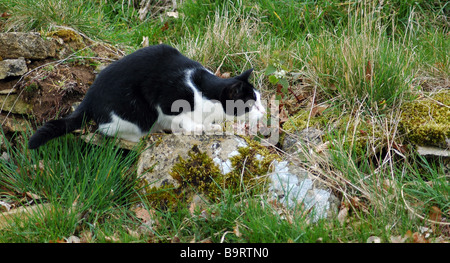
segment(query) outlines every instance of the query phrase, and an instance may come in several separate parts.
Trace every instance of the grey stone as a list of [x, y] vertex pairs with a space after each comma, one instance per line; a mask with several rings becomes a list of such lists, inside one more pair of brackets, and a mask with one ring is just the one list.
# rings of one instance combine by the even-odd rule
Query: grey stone
[[55, 57], [56, 53], [56, 44], [51, 40], [44, 40], [39, 33], [10, 32], [5, 33], [0, 33], [0, 57], [3, 59], [15, 59], [21, 57], [28, 59], [44, 59], [48, 57]]
[[14, 94], [13, 93], [9, 94], [0, 94], [0, 110], [4, 112], [10, 112], [16, 114], [31, 114], [32, 112], [32, 105], [29, 104], [22, 100], [21, 99], [18, 94]]
[[0, 80], [12, 76], [20, 76], [26, 73], [28, 70], [25, 59], [23, 57], [16, 59], [7, 59], [0, 61]]
[[187, 135], [162, 134], [160, 135], [153, 135], [149, 136], [146, 149], [140, 156], [137, 166], [137, 173], [152, 186], [157, 187], [167, 184], [178, 186], [178, 182], [173, 179], [169, 173], [175, 163], [179, 162], [179, 156], [185, 159], [188, 158], [188, 153], [195, 144], [201, 152], [205, 152], [210, 156], [223, 172], [227, 172], [231, 164], [228, 159], [233, 155], [238, 154], [237, 149], [247, 145], [244, 139], [235, 135], [199, 135], [195, 136]]

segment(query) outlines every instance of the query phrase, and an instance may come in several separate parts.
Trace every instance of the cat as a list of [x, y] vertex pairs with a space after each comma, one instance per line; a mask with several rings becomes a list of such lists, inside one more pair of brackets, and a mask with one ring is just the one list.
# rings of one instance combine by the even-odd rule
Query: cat
[[64, 118], [46, 122], [29, 140], [28, 145], [29, 149], [36, 149], [50, 140], [81, 128], [83, 122], [94, 120], [98, 125], [98, 131], [108, 136], [113, 136], [130, 141], [137, 142], [143, 136], [150, 132], [170, 131], [199, 133], [209, 130], [221, 130], [220, 122], [226, 117], [240, 117], [247, 116], [253, 126], [265, 113], [265, 109], [262, 104], [260, 94], [248, 80], [253, 70], [252, 68], [235, 77], [223, 79], [215, 75], [199, 63], [184, 56], [176, 49], [168, 45], [160, 44], [140, 49], [114, 62], [100, 72], [87, 92], [83, 100], [73, 113]]

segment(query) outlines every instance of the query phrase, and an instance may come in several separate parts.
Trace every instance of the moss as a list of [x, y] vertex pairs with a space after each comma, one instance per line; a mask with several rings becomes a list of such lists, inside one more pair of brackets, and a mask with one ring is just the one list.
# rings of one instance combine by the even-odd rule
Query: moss
[[[310, 127], [323, 128], [327, 123], [327, 117], [324, 115], [314, 117], [310, 118], [310, 111], [306, 110], [301, 110], [293, 116], [287, 121], [283, 124], [283, 130], [287, 131], [288, 132], [292, 132], [299, 131], [304, 129], [308, 126]], [[309, 120], [309, 125], [308, 122], [308, 118]]]
[[238, 150], [239, 154], [230, 158], [233, 168], [230, 172], [225, 175], [221, 173], [220, 169], [206, 152], [201, 152], [195, 144], [190, 151], [186, 159], [179, 157], [179, 161], [173, 167], [170, 174], [179, 184], [178, 188], [172, 185], [168, 185], [158, 188], [154, 188], [146, 189], [147, 194], [147, 199], [152, 206], [165, 210], [170, 209], [178, 209], [180, 203], [187, 203], [191, 202], [194, 195], [199, 193], [208, 198], [211, 202], [219, 201], [225, 189], [232, 193], [237, 194], [245, 189], [251, 194], [261, 193], [268, 177], [264, 176], [269, 172], [270, 166], [275, 159], [279, 159], [278, 155], [270, 153], [269, 150], [262, 146], [257, 142], [246, 138], [248, 147], [240, 147]]
[[404, 105], [400, 122], [400, 130], [405, 133], [409, 141], [418, 145], [425, 145], [446, 146], [445, 140], [450, 137], [450, 90], [442, 90], [442, 91], [430, 97], [417, 100]]
[[225, 175], [222, 181], [223, 188], [231, 190], [231, 192], [238, 192], [242, 190], [242, 188], [246, 189], [251, 194], [256, 194], [262, 192], [267, 177], [263, 176], [269, 172], [271, 164], [275, 160], [281, 161], [280, 160], [279, 156], [270, 152], [268, 149], [262, 146], [257, 142], [248, 138], [245, 138], [247, 142], [248, 146], [239, 148], [238, 150], [239, 154], [230, 158], [233, 169], [231, 172]]
[[221, 193], [216, 182], [221, 176], [220, 169], [208, 155], [206, 152], [201, 152], [195, 144], [188, 154], [189, 158], [185, 159], [179, 157], [179, 162], [174, 165], [170, 174], [180, 185], [181, 188], [187, 190], [191, 189], [201, 193], [206, 194], [209, 198], [214, 199]]
[[59, 29], [61, 30], [53, 31], [47, 33], [47, 36], [51, 37], [55, 37], [55, 36], [60, 38], [65, 42], [67, 43], [72, 42], [83, 43], [83, 41], [82, 37], [72, 30], [66, 29]]
[[174, 211], [172, 210], [177, 210], [180, 203], [185, 198], [185, 194], [181, 192], [179, 188], [178, 188], [173, 185], [164, 185], [160, 187], [150, 187], [145, 189], [147, 193], [145, 197], [150, 206], [157, 209], [166, 211], [167, 210]]

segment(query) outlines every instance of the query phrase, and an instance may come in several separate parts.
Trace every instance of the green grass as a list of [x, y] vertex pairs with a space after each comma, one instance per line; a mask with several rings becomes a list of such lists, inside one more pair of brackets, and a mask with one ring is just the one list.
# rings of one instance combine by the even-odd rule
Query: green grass
[[[13, 162], [0, 161], [0, 198], [9, 198], [21, 205], [32, 200], [26, 194], [33, 193], [35, 203], [51, 204], [51, 208], [29, 216], [28, 220], [15, 219], [6, 230], [0, 232], [0, 242], [48, 242], [88, 234], [91, 242], [169, 242], [173, 241], [256, 242], [364, 242], [371, 236], [379, 236], [382, 242], [390, 242], [393, 236], [405, 236], [409, 231], [415, 233], [425, 226], [433, 229], [430, 241], [443, 237], [448, 241], [448, 229], [429, 224], [433, 209], [439, 208], [441, 218], [449, 216], [449, 180], [445, 160], [418, 157], [414, 148], [397, 128], [403, 104], [436, 88], [444, 87], [450, 73], [450, 43], [448, 21], [450, 6], [446, 1], [337, 1], [251, 0], [229, 1], [202, 0], [177, 2], [178, 18], [166, 16], [165, 11], [174, 11], [171, 1], [158, 1], [142, 22], [138, 17], [139, 1], [114, 1], [0, 0], [0, 12], [7, 12], [11, 16], [0, 18], [0, 31], [52, 31], [57, 26], [69, 26], [94, 39], [116, 45], [130, 53], [139, 48], [144, 37], [149, 37], [149, 44], [168, 43], [213, 71], [230, 72], [233, 76], [251, 67], [255, 68], [253, 81], [267, 99], [275, 95], [281, 99], [280, 105], [310, 111], [310, 106], [295, 102], [292, 93], [304, 95], [317, 104], [327, 105], [326, 122], [321, 127], [330, 143], [328, 160], [308, 148], [302, 157], [313, 172], [331, 184], [342, 201], [342, 207], [348, 207], [348, 214], [339, 220], [321, 220], [312, 224], [301, 211], [287, 210], [269, 201], [266, 196], [251, 196], [247, 191], [234, 195], [224, 190], [219, 202], [193, 212], [189, 204], [183, 204], [175, 211], [156, 210], [145, 203], [146, 198], [138, 194], [133, 166], [138, 154], [122, 152], [107, 141], [104, 147], [88, 145], [71, 135], [51, 142], [37, 151], [30, 151], [25, 147], [27, 135], [16, 135], [18, 144], [5, 146]], [[146, 227], [133, 211], [138, 202], [156, 216], [149, 235], [138, 232]], [[282, 68], [286, 73], [280, 83], [290, 88], [279, 91], [271, 81]]]
[[[125, 153], [112, 143], [105, 141], [105, 147], [100, 147], [85, 143], [71, 136], [67, 136], [55, 140], [36, 151], [29, 151], [26, 145], [27, 139], [22, 144], [14, 146], [7, 144], [7, 151], [8, 155], [13, 157], [12, 161], [0, 161], [0, 181], [2, 197], [20, 206], [23, 202], [28, 201], [34, 203], [49, 203], [51, 208], [38, 212], [36, 218], [32, 216], [25, 226], [17, 222], [12, 230], [2, 232], [0, 239], [4, 242], [12, 242], [25, 231], [37, 232], [28, 238], [30, 242], [42, 242], [55, 241], [74, 234], [81, 229], [93, 226], [104, 220], [112, 213], [120, 213], [134, 203], [137, 180], [133, 167], [136, 156], [136, 152]], [[29, 200], [20, 200], [27, 193], [33, 197]], [[43, 230], [41, 231], [32, 230], [36, 228]], [[33, 224], [39, 222], [38, 226]], [[21, 134], [25, 137], [29, 135]]]

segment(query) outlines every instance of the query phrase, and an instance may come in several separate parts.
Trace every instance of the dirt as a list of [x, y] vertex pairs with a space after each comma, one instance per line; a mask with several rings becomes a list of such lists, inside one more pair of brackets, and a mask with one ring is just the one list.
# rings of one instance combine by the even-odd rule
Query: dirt
[[27, 115], [15, 114], [11, 112], [3, 110], [0, 114], [0, 122], [2, 125], [2, 130], [6, 133], [25, 130], [28, 124], [34, 129], [47, 121], [65, 116], [72, 112], [76, 104], [81, 102], [88, 89], [92, 84], [97, 73], [96, 69], [108, 64], [117, 59], [124, 54], [121, 51], [98, 43], [87, 43], [88, 47], [83, 49], [84, 53], [77, 53], [78, 56], [68, 59], [61, 59], [51, 58], [43, 60], [27, 61], [28, 73], [21, 77], [10, 77], [0, 81], [0, 92], [6, 93], [10, 91], [14, 94], [18, 94], [20, 100], [31, 106], [31, 112]]
[[2, 113], [2, 117], [9, 115], [8, 118], [22, 119], [25, 118], [31, 121], [30, 124], [41, 124], [46, 121], [69, 114], [72, 110], [72, 106], [77, 102], [81, 101], [89, 87], [93, 83], [95, 76], [93, 67], [89, 65], [79, 65], [76, 63], [68, 63], [58, 64], [53, 60], [33, 61], [29, 66], [30, 69], [36, 69], [22, 78], [11, 79], [4, 81], [0, 81], [0, 90], [7, 90], [15, 89], [16, 94], [20, 94], [19, 98], [32, 106], [32, 114], [28, 116]]

